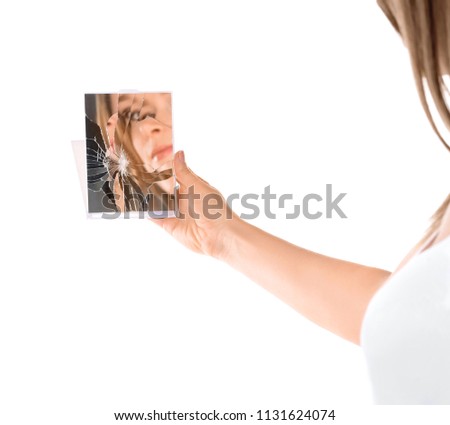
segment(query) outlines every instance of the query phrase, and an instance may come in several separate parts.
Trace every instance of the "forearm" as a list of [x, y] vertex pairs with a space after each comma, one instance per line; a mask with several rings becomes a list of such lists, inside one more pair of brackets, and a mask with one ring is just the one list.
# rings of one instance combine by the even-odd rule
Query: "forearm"
[[389, 276], [390, 272], [326, 256], [301, 248], [268, 233], [239, 219], [232, 219], [229, 224], [224, 235], [227, 248], [223, 250], [221, 259], [253, 280], [317, 324], [353, 342], [358, 343], [362, 320], [368, 303], [375, 292]]

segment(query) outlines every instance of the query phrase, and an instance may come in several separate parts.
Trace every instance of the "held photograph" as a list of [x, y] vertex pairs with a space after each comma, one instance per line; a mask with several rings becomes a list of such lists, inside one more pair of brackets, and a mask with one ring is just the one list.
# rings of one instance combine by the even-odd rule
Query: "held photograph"
[[173, 151], [172, 116], [172, 93], [143, 93], [128, 93], [85, 94], [86, 132], [86, 155], [88, 194], [88, 210], [89, 214], [103, 213], [103, 218], [115, 218], [120, 215], [137, 216], [149, 213], [157, 217], [167, 217], [175, 214], [175, 182], [172, 169]]

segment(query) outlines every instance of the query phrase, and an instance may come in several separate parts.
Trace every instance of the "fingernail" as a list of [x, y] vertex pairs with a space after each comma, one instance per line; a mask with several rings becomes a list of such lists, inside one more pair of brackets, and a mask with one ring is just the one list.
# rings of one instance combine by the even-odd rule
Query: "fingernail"
[[185, 158], [184, 151], [182, 150], [180, 151], [179, 152], [179, 158], [181, 161], [181, 162], [185, 163]]

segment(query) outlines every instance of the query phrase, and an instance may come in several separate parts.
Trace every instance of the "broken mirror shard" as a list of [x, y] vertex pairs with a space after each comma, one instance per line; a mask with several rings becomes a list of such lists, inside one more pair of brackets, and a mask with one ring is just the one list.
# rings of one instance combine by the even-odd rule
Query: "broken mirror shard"
[[109, 94], [85, 94], [86, 129], [86, 146], [88, 201], [88, 213], [94, 215], [112, 213], [109, 217], [116, 217], [122, 214], [131, 217], [145, 217], [147, 212], [152, 217], [176, 216], [175, 181], [172, 168], [173, 152], [172, 119], [172, 93], [111, 93]]

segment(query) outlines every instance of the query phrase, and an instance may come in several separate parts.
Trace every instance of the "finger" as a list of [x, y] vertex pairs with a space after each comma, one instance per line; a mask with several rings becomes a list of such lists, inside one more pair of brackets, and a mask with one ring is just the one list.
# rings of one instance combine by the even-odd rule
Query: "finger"
[[173, 230], [176, 225], [177, 219], [178, 218], [157, 218], [149, 217], [149, 220], [165, 230], [166, 231], [170, 233], [172, 233]]
[[174, 161], [174, 165], [176, 180], [184, 186], [189, 187], [197, 183], [207, 183], [193, 172], [187, 165], [185, 161], [184, 155], [184, 151], [179, 151], [175, 154]]
[[209, 182], [208, 182], [196, 174], [188, 167], [188, 168], [191, 172], [194, 175], [201, 181], [207, 185], [207, 186], [211, 186], [212, 187]]
[[166, 219], [154, 218], [150, 216], [150, 217], [147, 218], [152, 222], [153, 222], [159, 226], [162, 227], [164, 227], [164, 220]]

